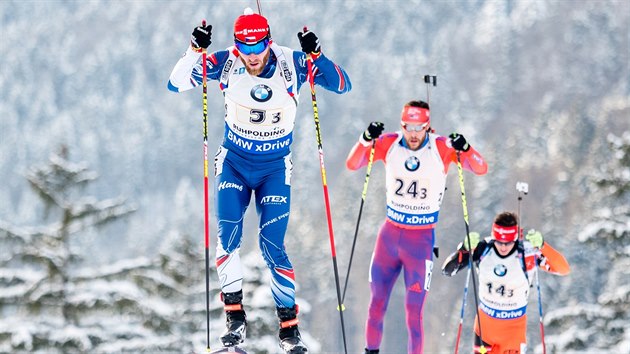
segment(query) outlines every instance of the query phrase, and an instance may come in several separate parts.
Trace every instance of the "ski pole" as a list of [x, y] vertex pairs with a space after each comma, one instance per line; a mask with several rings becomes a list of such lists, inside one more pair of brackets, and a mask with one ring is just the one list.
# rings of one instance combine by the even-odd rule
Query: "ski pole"
[[258, 13], [262, 16], [263, 15], [262, 13], [260, 0], [257, 0]]
[[424, 82], [426, 85], [427, 99], [427, 103], [430, 107], [430, 85], [436, 86], [437, 82], [437, 76], [431, 75], [424, 75]]
[[518, 223], [517, 229], [519, 240], [522, 241], [523, 237], [523, 229], [519, 226], [523, 225], [522, 221], [521, 206], [521, 202], [523, 198], [521, 194], [526, 195], [528, 194], [528, 183], [524, 182], [517, 182], [516, 185], [516, 189], [518, 193], [518, 207], [517, 211], [518, 215]]
[[539, 282], [538, 271], [538, 264], [537, 266], [538, 261], [536, 255], [534, 257], [535, 264], [534, 262], [534, 270], [537, 290], [538, 296], [539, 321], [539, 325], [541, 336], [541, 341], [543, 352], [543, 354], [546, 354], [546, 348], [544, 330], [543, 318], [544, 314], [543, 313], [542, 302], [541, 291]]
[[[435, 87], [437, 84], [437, 76], [433, 75], [424, 75], [423, 80], [424, 78], [424, 82], [426, 85], [426, 93], [427, 99], [426, 103], [429, 105], [429, 109], [431, 109], [430, 100], [430, 88], [431, 84]], [[439, 258], [439, 247], [433, 247], [433, 252], [436, 258]], [[428, 132], [434, 132], [434, 131], [429, 125], [428, 130]], [[445, 185], [444, 190], [442, 194], [443, 196], [447, 189]]]
[[[457, 158], [457, 165], [461, 194], [463, 213], [465, 224], [466, 236], [468, 245], [471, 245], [470, 236], [468, 215], [463, 172], [461, 161], [460, 153], [458, 150], [456, 154]], [[480, 354], [485, 354], [487, 350], [484, 345], [479, 313], [479, 308], [478, 291], [473, 260], [473, 252], [471, 250], [468, 258], [469, 264], [469, 270], [471, 270], [473, 285], [473, 290], [474, 296], [477, 315], [477, 321], [479, 329], [480, 344], [480, 348], [479, 350]]]
[[[542, 306], [542, 298], [539, 281], [538, 270], [538, 260], [537, 255], [538, 254], [534, 253], [534, 270], [535, 282], [537, 290], [538, 305], [539, 313], [539, 326], [541, 337], [541, 345], [542, 343], [543, 354], [546, 354], [546, 346], [544, 336], [544, 329], [543, 318], [544, 316]], [[518, 194], [518, 212], [520, 225], [523, 225], [522, 220], [521, 205], [522, 198], [521, 193], [526, 196], [528, 192], [528, 184], [524, 182], [517, 182], [516, 187]], [[519, 238], [522, 242], [524, 230], [519, 229], [520, 234]]]
[[352, 262], [360, 223], [364, 204], [367, 192], [370, 175], [373, 163], [374, 154], [375, 150], [375, 140], [373, 140], [370, 152], [366, 173], [365, 179], [363, 187], [362, 196], [358, 217], [355, 229], [354, 237], [351, 250], [350, 258], [343, 291], [341, 302], [342, 304], [340, 309], [341, 311], [345, 310], [344, 303]]
[[[455, 348], [455, 354], [458, 354], [459, 346], [463, 324], [466, 303], [471, 273], [471, 267], [469, 263], [462, 301], [462, 305], [460, 313], [460, 322], [459, 322]], [[470, 245], [469, 235], [468, 218], [463, 177], [463, 173], [461, 173], [461, 165], [459, 156], [459, 152], [457, 155], [458, 159], [458, 171], [460, 171], [460, 184], [462, 192], [462, 203], [464, 210], [464, 220], [465, 218], [467, 237]], [[424, 75], [424, 82], [426, 85], [426, 90], [427, 102], [430, 108], [430, 88], [431, 84], [434, 88], [437, 84], [437, 76], [433, 75]], [[470, 251], [469, 257], [469, 261], [472, 259], [472, 251]], [[476, 285], [475, 288], [475, 297], [476, 295]]]
[[[310, 86], [314, 119], [316, 131], [316, 137], [318, 148], [320, 164], [320, 168], [325, 204], [331, 252], [337, 293], [338, 306], [341, 310], [342, 305], [340, 289], [340, 285], [336, 255], [334, 236], [332, 225], [329, 197], [327, 183], [321, 134], [314, 82], [313, 67], [313, 59], [311, 55], [307, 53], [307, 64], [308, 78]], [[339, 311], [340, 315], [342, 334], [345, 354], [348, 353], [347, 348], [343, 312], [344, 311]], [[303, 29], [304, 33], [308, 30], [306, 26]]]
[[[210, 321], [209, 298], [209, 209], [208, 167], [208, 148], [207, 103], [207, 67], [206, 65], [207, 55], [205, 47], [202, 51], [202, 62], [203, 72], [202, 79], [203, 123], [203, 141], [204, 163], [204, 178], [203, 182], [204, 186], [204, 228], [205, 250], [205, 254], [206, 306], [207, 338], [207, 350], [210, 351]], [[202, 26], [206, 27], [206, 21], [205, 18], [202, 22]]]
[[466, 280], [465, 284], [463, 297], [462, 301], [462, 305], [460, 313], [460, 321], [459, 323], [457, 335], [455, 347], [455, 354], [458, 354], [459, 343], [460, 341], [463, 324], [467, 296], [470, 277], [471, 272], [471, 268], [469, 267], [468, 267]]

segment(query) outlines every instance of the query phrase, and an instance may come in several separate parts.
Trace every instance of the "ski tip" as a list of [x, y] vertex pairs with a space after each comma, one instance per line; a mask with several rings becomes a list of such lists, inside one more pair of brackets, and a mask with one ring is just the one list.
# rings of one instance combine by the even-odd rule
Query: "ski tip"
[[341, 306], [338, 305], [337, 308], [338, 311], [345, 311], [346, 307], [345, 309], [345, 304], [341, 304]]

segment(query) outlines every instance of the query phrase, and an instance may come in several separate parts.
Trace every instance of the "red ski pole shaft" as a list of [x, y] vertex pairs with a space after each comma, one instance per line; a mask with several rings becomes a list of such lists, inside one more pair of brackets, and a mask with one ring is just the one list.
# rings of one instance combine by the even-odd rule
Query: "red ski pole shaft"
[[[336, 286], [338, 305], [338, 309], [342, 308], [340, 285], [338, 268], [337, 264], [335, 243], [330, 206], [323, 151], [321, 133], [314, 82], [313, 69], [313, 59], [309, 52], [307, 54], [307, 64], [308, 78], [310, 86], [313, 110], [320, 164], [320, 169], [322, 180], [327, 220], [329, 236], [333, 265]], [[343, 311], [339, 311], [340, 315], [344, 352], [348, 354], [346, 339]], [[304, 32], [307, 32], [307, 27], [304, 27]]]
[[[210, 350], [210, 324], [209, 301], [209, 198], [208, 175], [208, 136], [207, 115], [208, 111], [207, 104], [207, 56], [206, 49], [203, 49], [202, 54], [202, 62], [203, 72], [202, 79], [203, 123], [203, 143], [204, 165], [204, 175], [203, 179], [204, 189], [204, 233], [205, 253], [206, 307], [207, 337], [207, 349]], [[202, 26], [206, 27], [206, 21], [205, 18], [202, 22]]]

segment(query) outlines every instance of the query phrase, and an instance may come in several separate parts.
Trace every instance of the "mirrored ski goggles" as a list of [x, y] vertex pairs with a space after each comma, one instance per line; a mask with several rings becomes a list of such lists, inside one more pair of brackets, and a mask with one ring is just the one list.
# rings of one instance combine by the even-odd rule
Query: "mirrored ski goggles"
[[408, 132], [420, 132], [425, 129], [428, 125], [430, 123], [416, 124], [411, 124], [403, 123], [402, 125], [404, 129]]
[[265, 50], [269, 45], [269, 40], [270, 39], [266, 38], [254, 44], [248, 44], [235, 40], [235, 45], [239, 52], [245, 55], [255, 54], [256, 55], [260, 54], [265, 51]]

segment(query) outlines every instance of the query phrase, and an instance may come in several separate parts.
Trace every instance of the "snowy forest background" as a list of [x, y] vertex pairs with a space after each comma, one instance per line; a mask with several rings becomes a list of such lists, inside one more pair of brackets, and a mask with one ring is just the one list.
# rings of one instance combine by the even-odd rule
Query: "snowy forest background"
[[[211, 51], [230, 46], [232, 23], [246, 6], [256, 7], [255, 1], [0, 1], [0, 6], [0, 329], [0, 351], [95, 352], [146, 351], [201, 352], [206, 346], [203, 222], [203, 167], [201, 91], [174, 94], [165, 89], [170, 71], [187, 46], [192, 29], [205, 17], [214, 27]], [[546, 240], [564, 253], [573, 269], [567, 278], [543, 274], [540, 278], [544, 308], [547, 350], [554, 353], [630, 353], [630, 4], [626, 1], [497, 1], [261, 1], [275, 41], [299, 49], [296, 34], [305, 24], [319, 36], [324, 53], [349, 72], [354, 90], [342, 97], [320, 89], [317, 93], [339, 266], [343, 284], [360, 202], [365, 171], [350, 172], [344, 168], [345, 155], [371, 120], [385, 121], [387, 130], [396, 130], [401, 107], [407, 100], [427, 98], [422, 75], [438, 75], [437, 86], [431, 88], [432, 123], [438, 133], [461, 132], [486, 158], [491, 168], [486, 176], [465, 175], [471, 229], [486, 233], [496, 212], [517, 209], [516, 181], [529, 182], [530, 192], [521, 203], [524, 226], [542, 230]], [[293, 148], [294, 173], [292, 211], [286, 246], [296, 270], [302, 332], [313, 353], [343, 353], [311, 106], [307, 88], [303, 88]], [[456, 170], [452, 166], [436, 237], [440, 250], [424, 315], [427, 354], [453, 352], [465, 275], [446, 279], [437, 269], [465, 233]], [[384, 173], [380, 162], [372, 171], [344, 312], [349, 351], [361, 352], [369, 289], [366, 273], [376, 232], [384, 218]], [[255, 211], [251, 207], [246, 216], [244, 251], [246, 268], [245, 303], [251, 325], [246, 348], [254, 353], [277, 353], [277, 323], [268, 286], [268, 275], [257, 248]], [[395, 287], [386, 320], [382, 353], [406, 352], [402, 282]], [[222, 136], [222, 100], [215, 83], [209, 85], [209, 154], [215, 151]], [[211, 268], [211, 328], [212, 348], [223, 326], [216, 276]], [[530, 296], [529, 352], [541, 352], [536, 296]], [[470, 296], [461, 346], [470, 346], [472, 321]], [[210, 250], [214, 249], [216, 229], [212, 223]]]

